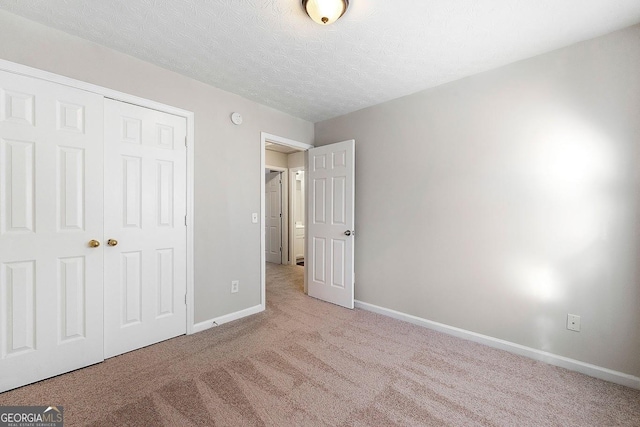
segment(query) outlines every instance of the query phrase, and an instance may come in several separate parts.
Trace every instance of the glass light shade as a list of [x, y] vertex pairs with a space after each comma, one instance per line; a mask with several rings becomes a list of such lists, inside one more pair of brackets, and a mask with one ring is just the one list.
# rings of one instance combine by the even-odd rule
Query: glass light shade
[[303, 0], [303, 5], [310, 18], [317, 23], [323, 25], [329, 25], [336, 21], [344, 14], [347, 9], [349, 2], [348, 0]]

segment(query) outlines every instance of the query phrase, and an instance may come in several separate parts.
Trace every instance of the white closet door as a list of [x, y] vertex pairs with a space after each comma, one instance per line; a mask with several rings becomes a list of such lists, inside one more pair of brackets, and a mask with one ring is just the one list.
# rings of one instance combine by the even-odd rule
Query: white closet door
[[0, 392], [98, 362], [103, 360], [103, 246], [90, 247], [89, 240], [101, 241], [103, 233], [103, 97], [98, 95], [30, 78], [0, 71]]
[[186, 228], [185, 224], [186, 206], [186, 122], [184, 118], [133, 105], [105, 99], [105, 175], [107, 184], [105, 198], [105, 357], [113, 356], [186, 333]]

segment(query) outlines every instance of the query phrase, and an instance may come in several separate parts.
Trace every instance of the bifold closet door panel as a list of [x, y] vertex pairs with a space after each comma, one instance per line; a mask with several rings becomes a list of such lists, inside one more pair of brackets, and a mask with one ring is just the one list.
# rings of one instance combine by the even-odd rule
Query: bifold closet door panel
[[105, 99], [105, 178], [107, 183], [105, 198], [105, 357], [110, 357], [186, 333], [186, 228], [185, 224], [186, 206], [186, 118], [112, 100]]
[[102, 243], [103, 229], [103, 158], [104, 116], [102, 96], [49, 82], [0, 71], [0, 392], [98, 362], [103, 360], [103, 247]]

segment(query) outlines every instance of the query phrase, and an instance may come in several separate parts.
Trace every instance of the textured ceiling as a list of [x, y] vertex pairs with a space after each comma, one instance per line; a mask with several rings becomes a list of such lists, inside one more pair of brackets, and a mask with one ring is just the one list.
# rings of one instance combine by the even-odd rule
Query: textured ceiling
[[345, 16], [332, 26], [322, 27], [307, 18], [298, 0], [0, 0], [0, 8], [128, 54], [310, 121], [317, 122], [600, 35], [640, 22], [640, 0], [353, 0]]

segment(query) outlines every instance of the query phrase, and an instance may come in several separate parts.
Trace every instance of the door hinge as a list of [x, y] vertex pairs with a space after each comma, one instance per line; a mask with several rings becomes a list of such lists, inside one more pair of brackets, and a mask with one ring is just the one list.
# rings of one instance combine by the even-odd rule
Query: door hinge
[[278, 214], [281, 216], [279, 217], [282, 217], [282, 213]]
[[187, 142], [187, 138], [185, 135], [185, 147], [188, 147]]
[[185, 215], [184, 220], [185, 226], [187, 226], [187, 215]]
[[185, 306], [187, 303], [187, 294], [185, 294]]

